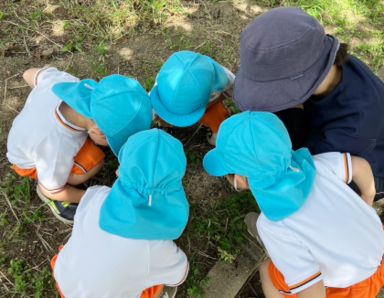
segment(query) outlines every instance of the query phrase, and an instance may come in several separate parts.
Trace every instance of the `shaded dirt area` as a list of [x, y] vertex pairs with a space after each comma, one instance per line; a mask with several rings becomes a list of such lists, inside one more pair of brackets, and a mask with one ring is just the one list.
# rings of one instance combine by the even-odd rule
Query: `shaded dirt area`
[[[35, 184], [25, 179], [20, 179], [13, 174], [6, 159], [6, 138], [13, 119], [21, 109], [30, 90], [22, 79], [22, 72], [31, 67], [40, 67], [50, 64], [83, 78], [89, 77], [98, 79], [107, 74], [118, 73], [137, 78], [149, 90], [152, 86], [156, 75], [162, 64], [172, 52], [179, 50], [193, 50], [212, 56], [234, 72], [238, 65], [238, 41], [241, 30], [259, 10], [252, 10], [243, 3], [237, 7], [232, 3], [220, 3], [215, 5], [201, 1], [186, 2], [183, 13], [173, 15], [160, 25], [138, 25], [135, 29], [112, 42], [106, 42], [106, 52], [98, 51], [99, 39], [83, 45], [81, 50], [62, 51], [71, 39], [64, 32], [60, 33], [62, 21], [70, 18], [62, 7], [60, 1], [41, 2], [21, 1], [0, 4], [0, 9], [8, 14], [0, 24], [0, 35], [6, 42], [2, 44], [0, 71], [0, 129], [0, 174], [1, 178], [0, 223], [1, 242], [0, 247], [0, 297], [24, 296], [29, 297], [52, 297], [56, 296], [49, 270], [49, 260], [56, 252], [58, 246], [66, 241], [70, 235], [71, 227], [57, 221], [35, 194]], [[211, 148], [206, 141], [204, 128], [193, 127], [188, 129], [170, 131], [184, 143], [189, 164], [184, 183], [191, 206], [191, 217], [189, 225], [178, 243], [188, 255], [191, 263], [191, 273], [187, 282], [181, 289], [179, 297], [200, 295], [199, 283], [218, 258], [217, 243], [224, 239], [223, 244], [229, 255], [237, 250], [219, 233], [225, 233], [233, 220], [230, 213], [220, 206], [223, 199], [233, 194], [224, 180], [210, 177], [202, 170], [201, 164], [204, 153]], [[88, 185], [99, 184], [112, 185], [117, 162], [109, 152], [106, 166]], [[34, 23], [25, 9], [27, 7], [44, 15], [42, 19]], [[242, 222], [237, 217], [236, 222]]]

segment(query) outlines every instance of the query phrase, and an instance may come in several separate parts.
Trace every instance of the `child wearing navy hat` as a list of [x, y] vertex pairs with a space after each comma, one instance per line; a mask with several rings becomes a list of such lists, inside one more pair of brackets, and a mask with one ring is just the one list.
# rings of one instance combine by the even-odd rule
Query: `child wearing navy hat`
[[346, 44], [341, 44], [336, 37], [325, 34], [324, 29], [317, 20], [299, 8], [291, 7], [279, 7], [271, 10], [259, 16], [243, 31], [240, 46], [240, 55], [241, 65], [234, 84], [234, 100], [241, 110], [277, 112], [287, 126], [296, 148], [307, 147], [314, 154], [334, 151], [351, 153], [367, 160], [372, 168], [374, 174], [377, 194], [376, 199], [380, 198], [384, 193], [384, 84], [363, 62], [348, 53]]
[[209, 57], [195, 52], [187, 51], [180, 51], [171, 55], [162, 67], [157, 77], [155, 85], [151, 91], [150, 96], [154, 111], [162, 122], [178, 127], [186, 127], [199, 123], [210, 129], [212, 134], [208, 138], [209, 143], [214, 145], [220, 124], [230, 115], [228, 108], [224, 105], [223, 100], [228, 97], [232, 97], [232, 87], [235, 77], [233, 73]]
[[101, 297], [110, 298], [124, 297], [129, 298], [158, 298], [163, 292], [164, 297], [175, 297], [176, 287], [185, 280], [189, 268], [186, 255], [173, 241], [181, 235], [188, 221], [189, 205], [181, 182], [186, 170], [186, 159], [182, 144], [177, 140], [162, 130], [152, 129], [132, 135], [121, 149], [118, 156], [119, 162], [118, 177], [112, 188], [104, 186], [96, 186], [88, 188], [80, 203], [75, 217], [72, 236], [51, 262], [58, 288], [61, 292], [62, 297], [69, 298]]
[[21, 176], [29, 177], [38, 181], [37, 194], [47, 204], [58, 219], [66, 223], [72, 223], [76, 207], [85, 191], [74, 186], [85, 182], [98, 172], [103, 164], [104, 152], [93, 143], [105, 146], [109, 145], [115, 154], [130, 135], [136, 132], [150, 127], [151, 119], [151, 107], [148, 95], [138, 82], [133, 79], [118, 75], [111, 75], [98, 82], [91, 80], [80, 80], [65, 72], [50, 67], [42, 69], [29, 69], [24, 74], [24, 78], [33, 88], [23, 109], [14, 121], [8, 136], [7, 150], [7, 157], [13, 165], [13, 169]]
[[384, 265], [382, 260], [384, 252], [384, 233], [382, 224], [374, 209], [346, 185], [353, 179], [363, 193], [369, 193], [373, 183], [373, 176], [354, 170], [355, 166], [362, 168], [369, 165], [364, 159], [344, 153], [332, 152], [312, 156], [305, 147], [293, 152], [288, 133], [282, 122], [274, 114], [263, 112], [247, 112], [235, 115], [223, 122], [219, 131], [216, 148], [207, 153], [204, 159], [204, 167], [208, 173], [214, 176], [227, 176], [236, 189], [251, 191], [261, 211], [260, 217], [250, 213], [246, 218], [249, 231], [255, 236], [259, 236], [266, 249], [270, 259], [261, 266], [260, 273], [263, 290], [267, 298], [280, 297], [288, 297], [311, 298], [316, 297], [339, 298], [375, 298], [384, 284]]

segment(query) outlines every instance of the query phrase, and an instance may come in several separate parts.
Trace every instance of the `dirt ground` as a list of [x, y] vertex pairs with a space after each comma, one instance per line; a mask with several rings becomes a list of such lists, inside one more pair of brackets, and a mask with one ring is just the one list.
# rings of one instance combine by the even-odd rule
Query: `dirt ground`
[[[160, 23], [140, 23], [132, 30], [116, 39], [105, 42], [105, 46], [100, 47], [100, 40], [85, 37], [80, 49], [70, 43], [71, 36], [66, 35], [63, 20], [69, 20], [69, 25], [73, 22], [64, 7], [65, 1], [56, 0], [22, 1], [4, 0], [0, 5], [0, 193], [0, 297], [56, 297], [49, 271], [49, 260], [56, 252], [58, 246], [68, 240], [72, 228], [57, 221], [35, 194], [33, 183], [16, 177], [10, 170], [10, 166], [6, 158], [6, 138], [12, 121], [21, 109], [30, 90], [22, 79], [22, 72], [31, 67], [40, 67], [50, 64], [83, 78], [89, 77], [98, 79], [107, 74], [118, 73], [137, 78], [149, 91], [161, 66], [170, 54], [179, 50], [193, 50], [209, 55], [234, 72], [239, 68], [239, 40], [241, 31], [255, 16], [269, 9], [269, 1], [183, 1], [183, 13], [167, 14], [167, 20]], [[236, 249], [226, 236], [239, 232], [228, 227], [240, 225], [242, 217], [254, 202], [248, 199], [235, 214], [222, 204], [225, 198], [234, 197], [232, 204], [240, 204], [232, 191], [224, 180], [210, 177], [201, 168], [202, 157], [210, 148], [205, 139], [204, 128], [194, 127], [184, 130], [174, 129], [170, 131], [183, 142], [188, 159], [188, 168], [184, 184], [191, 206], [191, 219], [185, 233], [177, 242], [187, 254], [191, 262], [191, 273], [186, 283], [181, 289], [179, 297], [200, 297], [200, 282], [219, 257], [230, 258], [236, 254]], [[112, 185], [117, 164], [115, 158], [108, 152], [106, 166], [88, 185], [100, 184]], [[29, 13], [29, 9], [43, 14], [42, 18]], [[228, 255], [218, 253], [217, 246], [223, 248]], [[87, 5], [87, 1], [71, 1], [75, 3]], [[242, 297], [253, 295], [249, 289]], [[70, 44], [70, 50], [62, 50]], [[258, 285], [255, 294], [260, 295]]]
[[[186, 3], [187, 15], [176, 15], [160, 26], [138, 28], [108, 46], [108, 54], [100, 56], [90, 44], [83, 50], [64, 54], [59, 48], [66, 43], [68, 37], [64, 35], [55, 35], [55, 29], [60, 20], [67, 18], [58, 1], [49, 1], [53, 17], [49, 22], [39, 24], [36, 31], [21, 32], [17, 25], [23, 26], [23, 3], [10, 1], [0, 10], [8, 12], [12, 17], [1, 23], [0, 38], [14, 39], [2, 48], [0, 70], [0, 92], [1, 96], [0, 117], [0, 161], [1, 191], [0, 209], [2, 213], [0, 220], [1, 243], [0, 248], [0, 297], [34, 296], [52, 297], [56, 295], [49, 274], [49, 260], [56, 253], [57, 247], [68, 239], [72, 228], [57, 221], [35, 194], [33, 183], [17, 178], [10, 170], [6, 157], [6, 138], [13, 119], [21, 109], [30, 90], [22, 79], [22, 72], [31, 67], [41, 67], [48, 64], [70, 72], [82, 78], [90, 77], [99, 78], [105, 74], [118, 73], [134, 77], [149, 89], [161, 65], [172, 52], [183, 49], [198, 51], [214, 57], [221, 63], [236, 72], [238, 64], [238, 41], [241, 30], [261, 10], [247, 7], [243, 2], [237, 7], [231, 3], [213, 4], [200, 1]], [[184, 180], [185, 187], [191, 206], [191, 216], [198, 224], [189, 225], [184, 235], [178, 242], [188, 255], [191, 262], [191, 280], [180, 290], [180, 297], [186, 297], [187, 291], [191, 297], [200, 295], [198, 283], [218, 258], [215, 242], [209, 240], [210, 235], [201, 233], [205, 241], [196, 241], [205, 223], [219, 202], [233, 192], [223, 180], [210, 177], [202, 170], [201, 163], [204, 153], [210, 149], [205, 139], [205, 132], [203, 128], [194, 127], [183, 131], [171, 131], [183, 141], [189, 162], [187, 174]], [[106, 168], [89, 184], [99, 184], [112, 185], [117, 162], [112, 155], [108, 154]], [[47, 8], [46, 1], [36, 6], [43, 10]], [[35, 285], [24, 285], [29, 279], [33, 279]], [[14, 192], [15, 188], [20, 190], [19, 198]], [[94, 67], [99, 64], [101, 69]], [[10, 32], [16, 36], [10, 37]]]

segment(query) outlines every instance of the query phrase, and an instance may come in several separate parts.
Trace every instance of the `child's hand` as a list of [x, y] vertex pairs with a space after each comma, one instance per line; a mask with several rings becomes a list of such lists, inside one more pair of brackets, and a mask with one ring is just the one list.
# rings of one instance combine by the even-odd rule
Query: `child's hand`
[[215, 146], [216, 146], [217, 134], [217, 133], [208, 132], [207, 135], [207, 140], [210, 145]]
[[98, 127], [94, 126], [88, 130], [89, 137], [98, 145], [104, 146], [108, 146], [108, 143], [106, 137], [101, 131]]
[[159, 127], [165, 128], [169, 128], [173, 127], [173, 126], [162, 119], [156, 114], [154, 117], [154, 120], [153, 120], [155, 124]]

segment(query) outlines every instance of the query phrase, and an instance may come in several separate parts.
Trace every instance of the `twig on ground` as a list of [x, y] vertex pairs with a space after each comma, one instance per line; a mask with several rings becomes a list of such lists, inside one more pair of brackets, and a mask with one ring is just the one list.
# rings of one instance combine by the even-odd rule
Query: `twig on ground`
[[195, 250], [198, 252], [196, 253], [206, 258], [207, 258], [214, 260], [218, 260], [215, 258], [210, 256], [204, 252], [203, 252], [199, 250]]
[[207, 41], [205, 41], [203, 42], [194, 48], [195, 51], [205, 45]]
[[52, 253], [51, 254], [55, 252], [54, 250], [44, 238], [40, 235], [38, 231], [39, 229], [39, 228], [35, 230], [35, 233], [43, 245], [45, 249], [46, 249], [48, 253]]
[[229, 219], [227, 216], [226, 220], [225, 227], [224, 231], [227, 232]]
[[184, 147], [186, 147], [191, 141], [195, 136], [201, 128], [202, 126], [202, 125], [201, 123], [193, 133], [189, 139], [185, 142]]
[[23, 43], [27, 53], [28, 53], [28, 56], [31, 56], [31, 53], [28, 46], [26, 42], [25, 36], [23, 34]]
[[22, 85], [22, 86], [8, 87], [8, 90], [22, 89], [23, 88], [29, 87], [29, 85]]
[[21, 25], [18, 24], [11, 21], [3, 21], [5, 22], [15, 26], [19, 28], [22, 28], [29, 31], [36, 33], [40, 35], [47, 40], [60, 48], [62, 48], [62, 45], [57, 43], [48, 37], [46, 35], [35, 29]]
[[11, 282], [5, 274], [0, 270], [0, 274], [2, 278], [3, 278], [10, 284], [14, 287], [15, 286], [13, 282]]
[[3, 99], [2, 104], [6, 102], [6, 99], [8, 87], [8, 80], [9, 80], [19, 75], [19, 73], [17, 73], [9, 77], [4, 80], [4, 88]]
[[16, 220], [19, 225], [20, 223], [20, 221], [17, 215], [12, 206], [11, 202], [10, 202], [8, 197], [6, 193], [5, 192], [1, 192], [4, 197], [5, 198], [7, 203], [10, 208], [10, 209]]

